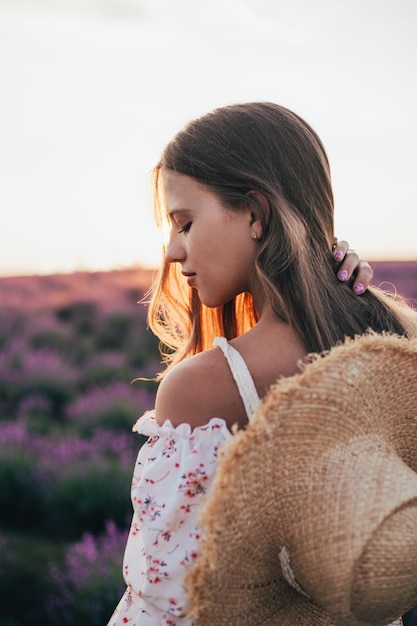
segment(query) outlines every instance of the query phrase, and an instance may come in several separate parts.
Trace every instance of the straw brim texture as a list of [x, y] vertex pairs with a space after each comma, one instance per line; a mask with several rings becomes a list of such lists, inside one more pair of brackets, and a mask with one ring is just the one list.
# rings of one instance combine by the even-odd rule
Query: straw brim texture
[[190, 614], [202, 626], [254, 626], [258, 624], [286, 626], [384, 626], [417, 604], [417, 394], [417, 341], [374, 333], [351, 340], [312, 360], [300, 375], [281, 381], [271, 389], [248, 428], [239, 432], [221, 453], [215, 479], [201, 517], [203, 536], [201, 555], [187, 577]]

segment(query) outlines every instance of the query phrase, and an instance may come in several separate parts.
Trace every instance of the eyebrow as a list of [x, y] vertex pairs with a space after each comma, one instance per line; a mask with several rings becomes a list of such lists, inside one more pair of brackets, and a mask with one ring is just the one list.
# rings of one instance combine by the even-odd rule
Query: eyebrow
[[189, 209], [183, 208], [178, 208], [176, 209], [171, 210], [173, 211], [168, 211], [168, 215], [171, 219], [172, 218], [177, 214], [180, 213], [184, 213], [189, 212]]

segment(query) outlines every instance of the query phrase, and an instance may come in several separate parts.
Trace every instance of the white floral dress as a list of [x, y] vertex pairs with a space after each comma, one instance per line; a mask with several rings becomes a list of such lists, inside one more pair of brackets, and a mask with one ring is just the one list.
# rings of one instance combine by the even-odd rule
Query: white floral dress
[[[224, 420], [214, 416], [207, 425], [193, 429], [187, 424], [182, 424], [174, 428], [169, 420], [160, 427], [155, 420], [154, 411], [144, 414], [136, 423], [133, 430], [150, 438], [140, 449], [134, 471], [131, 493], [134, 513], [126, 548], [123, 567], [127, 588], [107, 626], [192, 626], [193, 622], [185, 618], [185, 593], [182, 582], [187, 569], [197, 557], [200, 534], [197, 523], [199, 506], [213, 479], [219, 448], [233, 437]], [[216, 338], [214, 344], [223, 350], [239, 389], [249, 420], [259, 399], [252, 378], [240, 354], [223, 338]]]
[[[194, 622], [186, 619], [186, 596], [182, 581], [188, 568], [198, 556], [200, 534], [197, 522], [200, 505], [214, 477], [218, 450], [233, 437], [222, 418], [213, 417], [208, 424], [193, 429], [186, 423], [174, 428], [169, 420], [160, 427], [155, 420], [154, 411], [148, 411], [136, 423], [133, 430], [150, 438], [140, 449], [134, 471], [131, 494], [134, 512], [124, 557], [123, 572], [127, 588], [107, 626], [195, 626]], [[221, 348], [227, 360], [243, 401], [249, 421], [259, 400], [253, 380], [241, 355], [223, 338], [215, 338], [214, 345]], [[388, 626], [401, 626], [401, 619]]]

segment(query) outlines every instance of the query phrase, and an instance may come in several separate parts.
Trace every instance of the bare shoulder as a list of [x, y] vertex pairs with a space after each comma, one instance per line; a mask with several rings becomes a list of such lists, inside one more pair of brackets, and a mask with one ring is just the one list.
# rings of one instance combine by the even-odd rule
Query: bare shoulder
[[176, 365], [165, 377], [161, 382], [157, 391], [155, 408], [157, 422], [160, 424], [169, 419], [175, 427], [182, 423], [189, 423], [192, 428], [206, 424], [212, 417], [219, 417], [224, 419], [230, 428], [236, 422], [246, 421], [245, 414], [239, 394], [224, 356], [219, 349], [212, 349], [189, 358]]

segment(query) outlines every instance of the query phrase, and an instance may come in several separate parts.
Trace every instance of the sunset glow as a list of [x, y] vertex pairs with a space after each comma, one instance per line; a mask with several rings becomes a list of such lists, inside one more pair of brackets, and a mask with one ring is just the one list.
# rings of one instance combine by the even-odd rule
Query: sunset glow
[[204, 4], [186, 0], [79, 0], [51, 3], [45, 0], [0, 1], [0, 82], [0, 202], [3, 223], [0, 244], [0, 276], [158, 265], [162, 239], [153, 222], [149, 174], [165, 144], [188, 120], [218, 106], [245, 100], [272, 100], [290, 108], [307, 120], [321, 136], [330, 158], [336, 202], [336, 232], [368, 259], [417, 260], [417, 190], [414, 183], [417, 129], [414, 123], [417, 98], [414, 76], [417, 51], [417, 4], [392, 0], [382, 4], [299, 0], [293, 3], [270, 0], [234, 0], [226, 4], [220, 0]]

